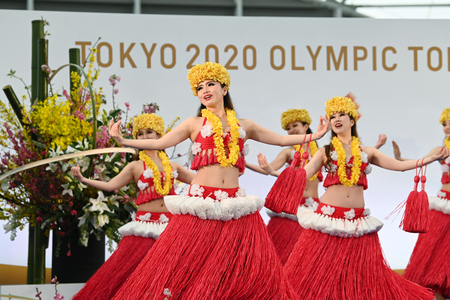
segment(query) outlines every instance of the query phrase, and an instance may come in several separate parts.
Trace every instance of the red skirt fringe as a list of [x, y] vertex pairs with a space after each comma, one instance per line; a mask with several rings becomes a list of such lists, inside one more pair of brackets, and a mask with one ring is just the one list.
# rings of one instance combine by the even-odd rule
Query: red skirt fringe
[[286, 262], [303, 230], [297, 221], [292, 220], [288, 218], [278, 217], [272, 217], [268, 223], [267, 228], [271, 237], [278, 255], [282, 264], [284, 266]]
[[228, 221], [205, 220], [189, 215], [175, 215], [169, 223], [164, 232], [157, 241], [152, 249], [133, 273], [128, 278], [126, 282], [113, 299], [149, 299], [156, 300], [165, 298], [164, 289], [168, 288], [172, 295], [172, 299], [286, 299], [297, 299], [296, 295], [284, 274], [278, 257], [259, 212]]
[[358, 299], [379, 300], [414, 300], [435, 299], [434, 294], [425, 288], [407, 280], [391, 270], [384, 258], [376, 231], [359, 237], [351, 238], [344, 238], [333, 236], [311, 229], [305, 229], [298, 240], [284, 268], [286, 275], [290, 280], [300, 299], [329, 300], [354, 300]]
[[118, 244], [118, 247], [110, 257], [92, 276], [86, 283], [82, 289], [71, 299], [73, 300], [102, 300], [111, 299], [116, 293], [128, 277], [136, 268], [156, 241], [156, 239], [133, 236], [124, 236]]
[[448, 298], [450, 297], [450, 215], [434, 210], [430, 210], [429, 229], [427, 233], [419, 234], [419, 236], [407, 267], [404, 274], [404, 277], [421, 285], [431, 288], [436, 292]]

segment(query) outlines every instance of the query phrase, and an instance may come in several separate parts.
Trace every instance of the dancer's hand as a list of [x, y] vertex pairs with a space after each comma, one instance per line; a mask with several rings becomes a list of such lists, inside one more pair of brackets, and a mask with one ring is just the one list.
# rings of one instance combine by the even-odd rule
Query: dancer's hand
[[[320, 117], [320, 121], [318, 126], [317, 131], [315, 134], [317, 134], [316, 138], [312, 139], [315, 140], [322, 138], [331, 128], [330, 122], [329, 121], [328, 116], [322, 117], [321, 115]], [[312, 135], [314, 136], [314, 134]]]
[[82, 182], [82, 179], [84, 179], [84, 177], [81, 172], [80, 170], [80, 166], [78, 165], [73, 167], [72, 166], [71, 171], [72, 175], [80, 182]]
[[431, 157], [432, 161], [437, 160], [441, 160], [445, 159], [450, 156], [450, 150], [446, 147], [444, 146], [439, 150], [434, 153]]
[[261, 153], [259, 153], [258, 156], [258, 163], [261, 168], [268, 174], [270, 175], [274, 175], [275, 171], [268, 162], [266, 156]]
[[109, 123], [109, 134], [115, 141], [121, 145], [122, 145], [124, 138], [123, 140], [122, 134], [120, 129], [121, 123], [120, 119], [118, 122], [114, 123], [112, 118]]
[[392, 141], [393, 150], [394, 154], [394, 156], [397, 160], [401, 160], [401, 153], [400, 149], [398, 145], [395, 141]]
[[385, 134], [381, 134], [380, 133], [379, 138], [375, 146], [376, 150], [377, 149], [381, 148], [385, 144], [387, 140], [387, 136]]

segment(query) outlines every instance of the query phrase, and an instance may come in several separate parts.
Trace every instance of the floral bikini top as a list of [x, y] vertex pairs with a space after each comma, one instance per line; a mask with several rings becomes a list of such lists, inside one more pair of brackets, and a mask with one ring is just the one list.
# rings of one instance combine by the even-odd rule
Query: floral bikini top
[[441, 164], [441, 169], [443, 173], [442, 176], [441, 180], [442, 184], [450, 183], [450, 157], [449, 157], [444, 160], [446, 161], [442, 161]]
[[[140, 177], [137, 183], [139, 189], [139, 193], [137, 198], [134, 204], [138, 205], [150, 202], [153, 200], [163, 198], [164, 196], [157, 193], [154, 187], [153, 175], [153, 171], [147, 168], [145, 162], [143, 162], [144, 166], [144, 171]], [[172, 187], [167, 195], [176, 195], [175, 190], [174, 192], [175, 186], [175, 180], [178, 176], [178, 173], [175, 169], [172, 173]], [[165, 178], [164, 172], [160, 172], [161, 176], [161, 181], [164, 182]]]
[[[317, 173], [317, 179], [321, 182], [323, 181], [323, 177], [322, 170], [319, 170]], [[294, 159], [295, 153], [296, 153], [295, 148], [291, 153], [291, 157], [289, 161], [287, 163], [290, 165]], [[311, 154], [309, 156], [308, 162], [306, 164], [312, 159]], [[300, 159], [299, 165], [299, 167], [302, 163]], [[313, 178], [308, 179], [311, 181], [312, 179]]]
[[[328, 172], [323, 184], [324, 187], [326, 188], [333, 185], [341, 185], [341, 184], [337, 170], [338, 170], [338, 155], [336, 151], [331, 152], [332, 163], [330, 169], [324, 171]], [[368, 184], [367, 175], [371, 173], [372, 168], [368, 161], [368, 155], [363, 151], [361, 151], [361, 159], [362, 163], [360, 169], [361, 171], [359, 179], [357, 183], [358, 186], [363, 186], [364, 190], [368, 189]], [[354, 159], [352, 155], [349, 160], [348, 157], [346, 161], [347, 174], [347, 178], [351, 178], [351, 169], [353, 165], [353, 161]]]
[[[191, 170], [198, 170], [200, 167], [217, 164], [220, 164], [217, 157], [215, 149], [216, 147], [214, 143], [214, 135], [213, 126], [204, 118], [203, 126], [191, 148], [194, 158], [191, 165]], [[244, 130], [240, 127], [239, 128], [240, 136], [238, 140], [239, 149], [239, 157], [234, 166], [238, 168], [240, 173], [243, 173], [245, 169], [245, 157], [248, 153], [248, 145], [244, 145], [244, 139], [246, 134]], [[224, 145], [226, 150], [228, 144], [231, 140], [231, 136], [229, 132], [224, 135]]]

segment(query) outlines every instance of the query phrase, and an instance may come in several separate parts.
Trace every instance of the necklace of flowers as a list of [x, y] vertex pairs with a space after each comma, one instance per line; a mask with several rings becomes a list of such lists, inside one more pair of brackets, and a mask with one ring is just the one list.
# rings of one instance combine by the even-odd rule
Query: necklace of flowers
[[[315, 156], [314, 155], [318, 150], [317, 144], [315, 142], [311, 142], [310, 141], [309, 146], [311, 150], [311, 156]], [[295, 151], [300, 151], [300, 159], [301, 159], [304, 152], [305, 151], [301, 145], [294, 145], [293, 147]], [[318, 175], [319, 172], [318, 172], [312, 176], [308, 181], [312, 181], [316, 179]], [[309, 162], [307, 158], [305, 165]], [[300, 161], [300, 166], [301, 164], [301, 160]]]
[[238, 121], [236, 117], [236, 113], [232, 110], [226, 109], [227, 122], [230, 129], [231, 140], [228, 144], [228, 159], [225, 154], [223, 132], [223, 127], [221, 121], [217, 115], [207, 109], [202, 109], [202, 117], [206, 117], [208, 121], [212, 124], [214, 133], [214, 143], [216, 148], [216, 152], [217, 158], [222, 167], [231, 166], [235, 165], [239, 157], [239, 153], [240, 149], [238, 144], [238, 140], [240, 136], [239, 130]]
[[450, 138], [447, 137], [444, 142], [444, 144], [447, 148], [448, 149], [450, 150]]
[[155, 163], [144, 151], [140, 151], [139, 158], [144, 161], [147, 167], [152, 170], [153, 174], [153, 179], [155, 190], [159, 195], [166, 196], [170, 191], [172, 187], [172, 169], [169, 158], [164, 151], [158, 151], [158, 155], [162, 162], [165, 177], [164, 188], [162, 186], [160, 172], [157, 165]]
[[351, 151], [353, 158], [353, 165], [351, 169], [351, 177], [349, 180], [347, 177], [346, 156], [345, 149], [344, 149], [341, 141], [337, 137], [333, 137], [332, 143], [338, 155], [338, 173], [340, 181], [343, 185], [347, 186], [351, 186], [356, 185], [359, 179], [361, 170], [360, 169], [362, 164], [360, 146], [360, 140], [356, 137], [352, 137]]

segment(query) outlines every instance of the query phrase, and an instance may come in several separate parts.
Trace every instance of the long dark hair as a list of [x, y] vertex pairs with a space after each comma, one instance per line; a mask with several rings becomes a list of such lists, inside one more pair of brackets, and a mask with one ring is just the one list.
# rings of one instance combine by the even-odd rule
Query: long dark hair
[[[325, 168], [330, 171], [330, 167], [332, 162], [331, 156], [331, 152], [334, 151], [334, 147], [331, 141], [337, 134], [333, 131], [332, 131], [330, 143], [329, 144], [324, 146], [327, 159], [325, 163]], [[357, 127], [356, 126], [356, 122], [352, 116], [348, 115], [351, 121], [352, 119], [354, 122], [353, 126], [351, 128], [351, 133], [352, 137], [358, 137]]]
[[[224, 103], [224, 107], [230, 109], [230, 110], [234, 110], [234, 105], [233, 105], [229, 91], [227, 89], [227, 93], [223, 98]], [[201, 111], [207, 107], [203, 105], [202, 103], [198, 109], [197, 113], [197, 117], [201, 117], [202, 115]], [[221, 84], [222, 89], [224, 87], [226, 86], [223, 84]]]

